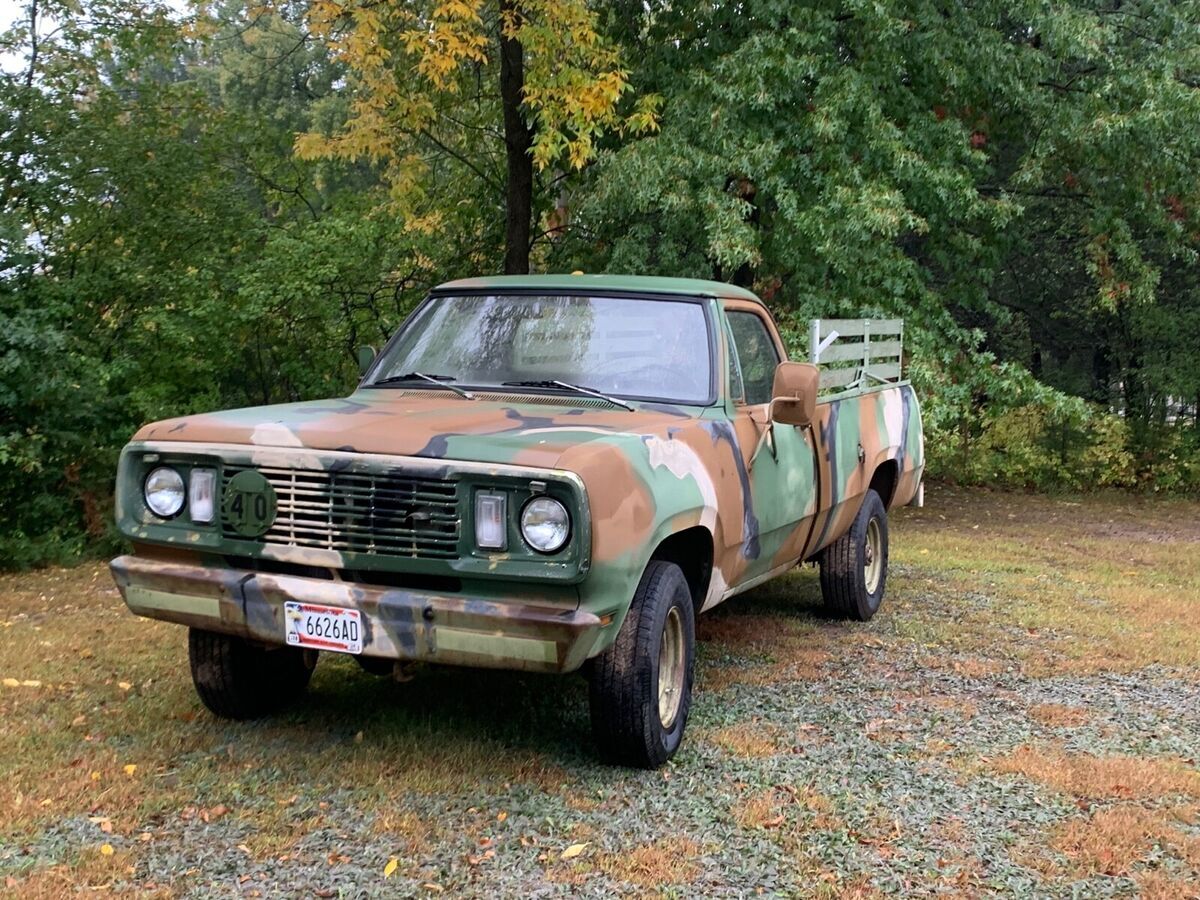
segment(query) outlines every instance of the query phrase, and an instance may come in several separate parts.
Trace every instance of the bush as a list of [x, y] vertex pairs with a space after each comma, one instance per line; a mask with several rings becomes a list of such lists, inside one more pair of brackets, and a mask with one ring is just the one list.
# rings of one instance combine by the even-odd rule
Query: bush
[[1139, 488], [1157, 491], [1188, 492], [1200, 490], [1200, 438], [1195, 430], [1179, 424], [1156, 432], [1151, 445], [1135, 436], [1126, 420], [1111, 411], [1047, 387], [1022, 368], [997, 362], [987, 354], [961, 352], [944, 359], [918, 346], [909, 373], [917, 387], [922, 404], [929, 474], [962, 483], [1020, 489], [1085, 491], [1103, 488]]

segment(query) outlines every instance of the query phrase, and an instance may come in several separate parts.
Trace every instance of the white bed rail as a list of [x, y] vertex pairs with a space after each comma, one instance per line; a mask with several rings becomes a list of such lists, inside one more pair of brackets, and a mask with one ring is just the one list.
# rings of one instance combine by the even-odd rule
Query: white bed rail
[[823, 394], [833, 390], [848, 390], [876, 383], [900, 381], [903, 351], [903, 319], [813, 319], [810, 324], [810, 362], [820, 366], [820, 389]]

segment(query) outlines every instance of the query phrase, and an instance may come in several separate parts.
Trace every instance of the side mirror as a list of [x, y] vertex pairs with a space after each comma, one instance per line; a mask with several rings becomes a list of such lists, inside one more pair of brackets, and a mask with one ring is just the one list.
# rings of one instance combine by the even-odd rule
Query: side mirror
[[365, 375], [376, 359], [377, 353], [374, 347], [368, 346], [363, 346], [358, 348], [357, 353], [357, 359], [360, 371], [360, 375]]
[[784, 362], [778, 365], [775, 372], [770, 413], [773, 422], [798, 426], [808, 426], [814, 418], [819, 385], [819, 368], [809, 363]]

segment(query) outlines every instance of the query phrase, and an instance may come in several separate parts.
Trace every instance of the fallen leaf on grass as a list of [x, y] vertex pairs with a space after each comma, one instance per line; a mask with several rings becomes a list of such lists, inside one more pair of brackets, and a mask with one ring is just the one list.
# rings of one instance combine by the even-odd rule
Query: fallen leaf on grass
[[560, 859], [565, 860], [571, 859], [579, 856], [588, 846], [588, 842], [572, 844], [564, 850], [560, 855]]
[[123, 766], [123, 770], [127, 775], [132, 776], [136, 772], [137, 768], [137, 764], [127, 764]]
[[502, 811], [497, 814], [497, 822], [503, 822], [507, 819], [508, 815], [506, 811]]
[[100, 847], [100, 851], [101, 855], [106, 856], [112, 856], [115, 851], [111, 844], [105, 843]]
[[9, 677], [8, 678], [4, 678], [2, 682], [5, 687], [19, 687], [20, 683], [17, 679]]
[[132, 687], [132, 683], [121, 681], [123, 682], [118, 682], [118, 687], [123, 691], [129, 691]]
[[394, 874], [398, 867], [398, 860], [393, 857], [389, 861], [384, 868], [384, 877], [389, 878]]

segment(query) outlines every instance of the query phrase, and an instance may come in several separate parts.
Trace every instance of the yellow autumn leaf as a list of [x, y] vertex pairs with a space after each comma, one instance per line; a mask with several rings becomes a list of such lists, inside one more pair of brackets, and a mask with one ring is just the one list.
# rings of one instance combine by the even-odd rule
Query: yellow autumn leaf
[[104, 856], [112, 856], [115, 851], [111, 844], [105, 843], [100, 848], [100, 853]]
[[123, 682], [118, 682], [118, 686], [121, 690], [126, 691], [130, 690], [132, 687], [132, 683], [121, 681]]
[[9, 677], [3, 679], [3, 685], [7, 687], [19, 687], [20, 683], [17, 679]]
[[123, 766], [123, 771], [128, 775], [132, 776], [136, 772], [137, 768], [137, 764], [127, 764]]
[[585, 842], [571, 845], [564, 850], [560, 855], [560, 859], [565, 860], [571, 859], [580, 855], [589, 844]]
[[392, 876], [398, 868], [398, 860], [394, 857], [389, 860], [384, 869], [384, 877], [387, 878]]
[[22, 686], [29, 687], [40, 687], [42, 683], [38, 680], [27, 679], [21, 682]]

